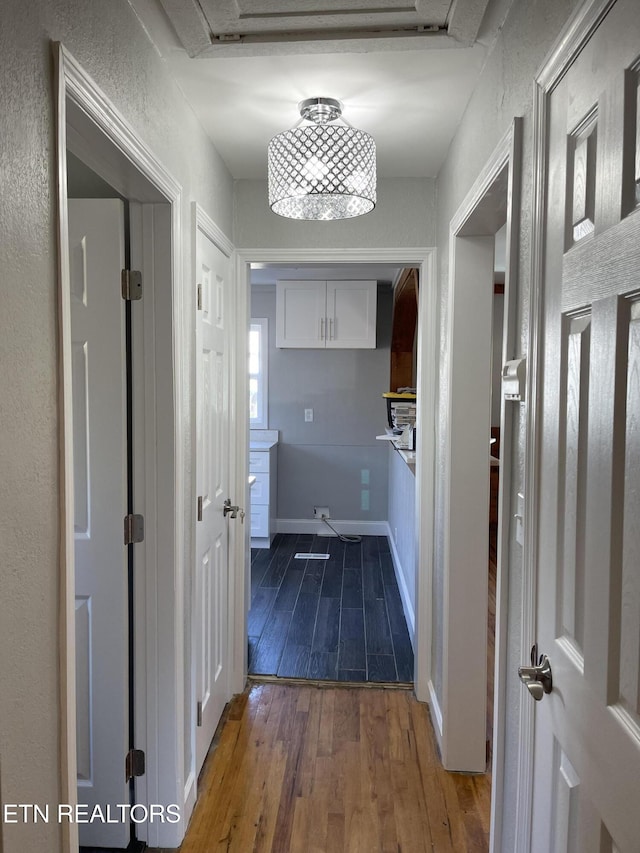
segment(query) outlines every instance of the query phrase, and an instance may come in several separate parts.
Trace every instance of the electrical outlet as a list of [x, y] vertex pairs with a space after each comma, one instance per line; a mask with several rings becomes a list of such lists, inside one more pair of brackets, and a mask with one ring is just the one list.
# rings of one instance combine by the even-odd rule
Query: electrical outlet
[[319, 519], [326, 518], [330, 518], [330, 514], [329, 507], [323, 506], [314, 506], [314, 518]]
[[304, 418], [305, 422], [313, 422], [314, 416], [313, 408], [308, 408], [304, 410]]

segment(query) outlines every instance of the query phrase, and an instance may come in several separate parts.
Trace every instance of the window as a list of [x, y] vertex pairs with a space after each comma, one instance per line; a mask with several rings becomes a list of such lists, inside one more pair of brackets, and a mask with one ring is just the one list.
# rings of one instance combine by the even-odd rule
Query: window
[[268, 320], [264, 318], [256, 319], [251, 318], [249, 340], [249, 396], [250, 428], [268, 428], [268, 413], [267, 408], [268, 392], [267, 368], [268, 364]]

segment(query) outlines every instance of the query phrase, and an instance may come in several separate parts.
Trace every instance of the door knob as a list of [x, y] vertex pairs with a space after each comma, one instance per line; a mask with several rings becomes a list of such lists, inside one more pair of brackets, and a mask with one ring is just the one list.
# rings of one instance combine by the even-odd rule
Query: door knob
[[225, 518], [228, 514], [234, 519], [236, 518], [240, 509], [239, 505], [232, 505], [229, 497], [224, 501], [223, 508], [223, 514]]
[[519, 667], [518, 672], [519, 678], [525, 685], [535, 700], [539, 701], [543, 698], [544, 694], [552, 692], [552, 675], [550, 662], [548, 657], [544, 654], [540, 656], [538, 661], [538, 647], [536, 642], [531, 649], [531, 665]]

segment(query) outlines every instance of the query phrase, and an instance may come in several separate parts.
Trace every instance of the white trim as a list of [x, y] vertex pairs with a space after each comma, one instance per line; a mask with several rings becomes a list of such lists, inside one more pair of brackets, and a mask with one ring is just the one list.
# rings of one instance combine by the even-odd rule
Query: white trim
[[453, 217], [450, 224], [450, 236], [458, 236], [478, 206], [480, 202], [487, 194], [502, 171], [508, 164], [512, 153], [513, 143], [513, 124], [508, 129], [499, 142], [488, 160]]
[[193, 225], [202, 232], [212, 242], [229, 258], [233, 256], [234, 248], [230, 240], [222, 230], [195, 200], [192, 204]]
[[[60, 615], [60, 753], [61, 759], [60, 800], [69, 804], [77, 803], [76, 701], [75, 678], [75, 595], [74, 532], [73, 413], [71, 347], [70, 271], [66, 155], [66, 71], [62, 46], [53, 44], [57, 109], [56, 148], [58, 223], [58, 291], [59, 378], [60, 528], [60, 597], [59, 601]], [[76, 852], [79, 845], [77, 824], [63, 823], [61, 831], [63, 849]]]
[[[237, 504], [246, 508], [249, 515], [251, 500], [248, 480], [249, 468], [249, 440], [247, 346], [247, 338], [250, 316], [250, 294], [248, 263], [239, 261], [238, 253], [234, 251], [232, 274], [236, 283], [234, 290], [235, 342], [232, 352], [230, 400], [232, 406], [230, 428], [235, 439], [232, 457], [235, 473], [232, 483]], [[231, 693], [241, 693], [245, 686], [248, 667], [247, 619], [251, 592], [250, 575], [251, 549], [250, 522], [230, 527], [230, 546], [232, 550], [230, 557], [230, 623], [232, 630], [230, 646], [231, 664], [228, 683]]]
[[436, 250], [432, 250], [426, 255], [420, 267], [418, 306], [417, 376], [417, 417], [418, 443], [416, 452], [415, 563], [414, 688], [419, 701], [428, 702], [432, 667], [432, 622], [434, 543], [435, 529], [435, 499], [437, 420], [437, 404], [439, 381], [439, 300]]
[[[507, 698], [507, 685], [509, 678], [508, 620], [509, 606], [509, 583], [508, 560], [512, 515], [510, 511], [513, 482], [512, 451], [514, 440], [514, 428], [513, 417], [507, 417], [507, 407], [515, 404], [506, 404], [502, 397], [500, 421], [500, 451], [501, 467], [498, 498], [498, 529], [496, 595], [493, 732], [492, 757], [492, 782], [490, 836], [489, 853], [500, 853], [502, 847], [506, 738]], [[521, 189], [523, 119], [515, 118], [513, 122], [512, 145], [510, 156], [509, 181], [507, 191], [506, 256], [504, 294], [502, 364], [516, 357], [519, 343], [517, 312], [517, 286], [518, 278]]]
[[388, 521], [386, 527], [386, 535], [388, 539], [396, 578], [403, 607], [403, 609], [412, 646], [415, 651], [415, 613], [410, 598], [401, 561], [390, 528]]
[[[91, 126], [99, 129], [110, 150], [125, 155], [133, 166], [166, 200], [168, 222], [163, 225], [165, 249], [171, 256], [166, 270], [172, 284], [170, 302], [158, 302], [158, 313], [169, 326], [169, 336], [158, 337], [155, 355], [167, 362], [170, 391], [168, 400], [158, 386], [157, 408], [150, 413], [149, 429], [158, 428], [159, 444], [154, 457], [155, 469], [146, 472], [147, 482], [153, 481], [154, 493], [148, 498], [159, 507], [160, 517], [156, 530], [158, 542], [148, 541], [153, 531], [147, 530], [147, 576], [143, 587], [145, 624], [137, 627], [136, 666], [147, 685], [146, 718], [141, 729], [146, 735], [147, 768], [146, 795], [151, 803], [180, 802], [183, 789], [183, 604], [184, 512], [185, 473], [184, 440], [179, 402], [184, 398], [184, 344], [181, 248], [181, 188], [65, 47], [55, 42], [57, 94], [57, 150], [60, 329], [61, 531], [61, 701], [61, 793], [70, 804], [76, 800], [75, 707], [74, 685], [75, 657], [73, 534], [73, 450], [71, 428], [71, 402], [69, 276], [66, 181], [67, 101], [77, 104]], [[148, 841], [151, 846], [178, 847], [186, 826], [182, 823], [149, 826]], [[77, 851], [78, 839], [74, 825], [62, 829], [64, 850]], [[150, 555], [155, 553], [156, 565], [151, 565]], [[141, 661], [137, 655], [138, 649], [143, 649]], [[166, 237], [170, 230], [169, 246]]]
[[[532, 206], [531, 279], [529, 302], [529, 341], [526, 397], [527, 401], [525, 473], [525, 504], [521, 620], [521, 654], [526, 661], [529, 649], [535, 640], [537, 624], [536, 598], [537, 592], [537, 534], [539, 521], [540, 471], [541, 404], [542, 400], [541, 373], [541, 342], [543, 323], [545, 188], [547, 169], [547, 144], [549, 97], [616, 1], [614, 0], [586, 0], [569, 20], [541, 67], [534, 82], [533, 125], [533, 173]], [[523, 702], [520, 709], [517, 778], [516, 830], [515, 853], [527, 853], [531, 848], [532, 831], [534, 732], [534, 708], [532, 702]]]
[[[466, 605], [461, 596], [464, 577], [453, 577], [450, 556], [450, 543], [460, 532], [452, 533], [452, 526], [460, 521], [460, 507], [451, 508], [452, 447], [451, 422], [457, 384], [453, 379], [454, 357], [449, 358], [449, 410], [445, 453], [447, 469], [443, 492], [445, 513], [444, 576], [444, 589], [442, 691], [443, 726], [441, 748], [443, 763], [451, 769], [481, 772], [484, 766], [484, 721], [476, 717], [475, 734], [472, 741], [467, 723], [463, 732], [469, 734], [465, 745], [460, 728], [463, 719], [458, 715], [458, 728], [450, 731], [449, 708], [460, 704], [461, 699], [450, 696], [462, 683], [457, 667], [465, 665], [459, 659], [461, 651], [458, 643], [457, 657], [450, 657], [451, 640], [458, 630], [457, 626], [464, 617]], [[455, 332], [458, 319], [455, 307], [457, 260], [465, 245], [458, 243], [459, 238], [467, 236], [473, 240], [479, 232], [471, 226], [472, 217], [506, 169], [511, 173], [513, 166], [515, 129], [512, 123], [500, 141], [451, 220], [449, 236], [450, 263], [449, 268], [448, 334], [450, 351], [455, 348]], [[510, 175], [509, 184], [511, 192], [507, 192], [507, 216], [520, 205], [513, 191], [513, 181]], [[504, 671], [496, 672], [498, 683], [495, 691], [498, 705], [504, 701]], [[499, 560], [498, 573], [501, 577], [501, 593], [503, 602], [507, 600], [507, 571]], [[500, 487], [503, 495], [505, 482], [510, 480], [509, 462], [503, 462]], [[494, 767], [497, 776], [492, 783], [497, 790], [501, 790], [503, 767], [500, 763]], [[474, 694], [486, 696], [486, 676], [483, 687], [480, 683], [473, 687]], [[504, 733], [502, 729], [494, 732], [494, 737], [502, 744]], [[514, 329], [507, 329], [505, 337], [513, 338]], [[510, 234], [512, 242], [518, 238], [512, 226]], [[467, 679], [465, 686], [466, 693], [471, 692], [472, 686]], [[457, 592], [458, 602], [449, 598], [450, 591], [454, 596]], [[505, 636], [498, 639], [504, 646]], [[495, 717], [499, 721], [504, 724], [503, 717]], [[501, 656], [500, 666], [505, 667]], [[517, 214], [510, 219], [517, 221]], [[504, 407], [502, 424], [504, 428]]]
[[438, 746], [440, 752], [442, 747], [443, 723], [442, 710], [440, 706], [436, 691], [433, 683], [430, 679], [427, 686], [428, 692], [428, 700], [430, 709], [430, 713]]
[[[330, 523], [341, 535], [382, 536], [388, 536], [388, 523], [384, 521], [338, 520], [331, 518]], [[294, 534], [307, 533], [330, 537], [335, 536], [323, 521], [312, 519], [292, 519], [280, 518], [275, 521], [276, 532], [281, 533]]]
[[[438, 312], [436, 249], [431, 247], [396, 247], [368, 249], [289, 249], [245, 248], [237, 250], [237, 292], [245, 307], [248, 324], [249, 263], [332, 263], [342, 265], [350, 263], [389, 263], [418, 267], [420, 275], [418, 318], [418, 423], [423, 439], [418, 441], [416, 456], [416, 606], [414, 687], [417, 698], [424, 703], [428, 697], [428, 683], [431, 671], [432, 618], [431, 609], [433, 578], [436, 428]], [[242, 450], [239, 430], [239, 460], [245, 467], [238, 470], [238, 476], [246, 481], [248, 466], [248, 421], [245, 378], [245, 397], [238, 391], [238, 401], [245, 404], [243, 426], [242, 413], [239, 408], [237, 429], [246, 431], [245, 446]], [[235, 642], [238, 650], [235, 669], [236, 683], [243, 684], [246, 673], [246, 635], [236, 626]], [[243, 571], [237, 566], [237, 580], [242, 586], [236, 599], [236, 617], [246, 619], [248, 558]], [[238, 377], [246, 377], [246, 346], [242, 349], [238, 346]], [[245, 506], [249, 506], [248, 486], [245, 486]]]

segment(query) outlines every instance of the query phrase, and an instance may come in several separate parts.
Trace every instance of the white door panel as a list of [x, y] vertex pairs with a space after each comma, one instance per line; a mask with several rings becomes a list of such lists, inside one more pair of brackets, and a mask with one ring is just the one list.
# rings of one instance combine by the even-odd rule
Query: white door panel
[[[122, 201], [114, 199], [97, 200], [70, 200], [68, 209], [71, 268], [72, 379], [73, 415], [76, 608], [76, 655], [78, 802], [93, 807], [129, 803], [129, 792], [125, 777], [125, 757], [128, 750], [128, 660], [127, 551], [123, 539], [123, 520], [127, 510], [126, 403], [124, 303], [120, 292], [120, 277], [124, 262], [124, 214]], [[81, 844], [125, 848], [129, 842], [129, 823], [105, 823], [98, 821], [79, 825]]]
[[640, 21], [635, 0], [618, 0], [549, 97], [548, 172], [545, 193], [544, 315], [542, 333], [542, 379], [540, 510], [537, 538], [538, 640], [540, 652], [550, 655], [554, 690], [536, 705], [532, 850], [536, 853], [604, 853], [634, 853], [639, 849], [640, 817], [637, 794], [640, 777], [640, 265], [640, 211], [635, 198], [640, 174], [638, 105], [640, 48]]
[[326, 348], [376, 348], [377, 281], [353, 281], [327, 281], [327, 318], [328, 328], [326, 336]]
[[196, 480], [200, 519], [196, 522], [195, 637], [197, 723], [196, 734], [196, 774], [200, 770], [228, 697], [227, 635], [229, 571], [228, 522], [223, 515], [223, 502], [229, 495], [230, 432], [229, 427], [229, 349], [230, 261], [199, 229], [197, 235], [197, 282], [200, 289], [201, 308], [196, 314], [196, 419], [197, 423]]

